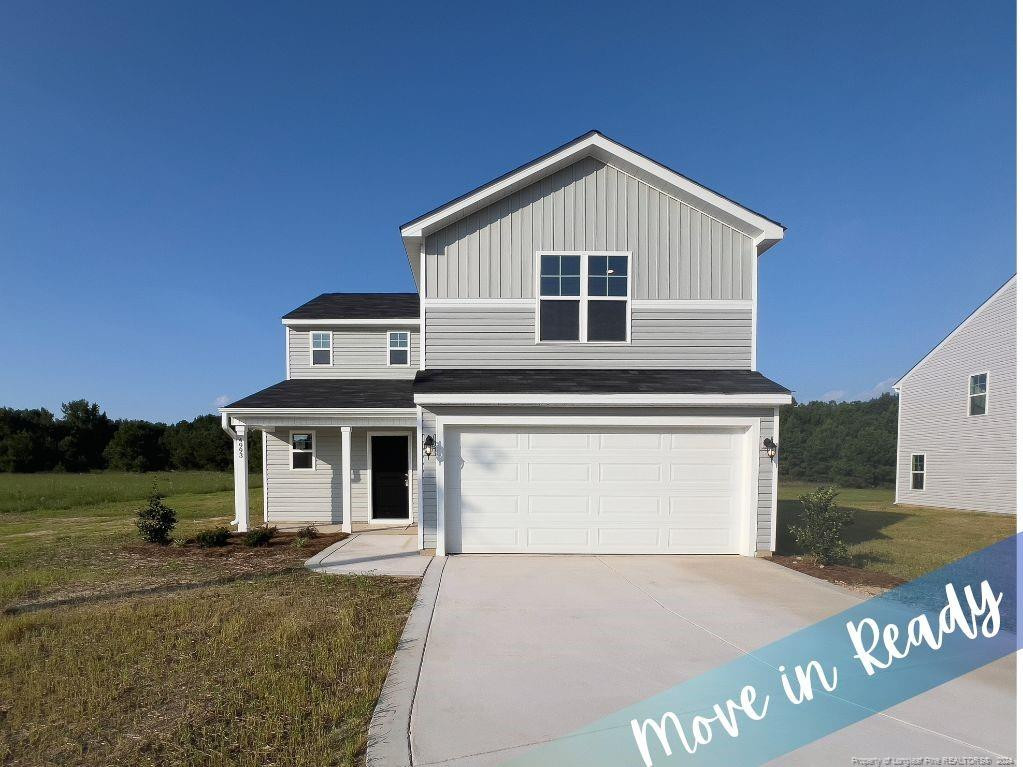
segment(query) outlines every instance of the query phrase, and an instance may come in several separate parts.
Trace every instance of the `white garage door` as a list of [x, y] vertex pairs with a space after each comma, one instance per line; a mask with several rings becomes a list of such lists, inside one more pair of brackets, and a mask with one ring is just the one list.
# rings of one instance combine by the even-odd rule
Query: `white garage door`
[[743, 491], [740, 432], [725, 430], [577, 430], [569, 429], [465, 428], [446, 432], [445, 481], [447, 544], [452, 553], [739, 553]]

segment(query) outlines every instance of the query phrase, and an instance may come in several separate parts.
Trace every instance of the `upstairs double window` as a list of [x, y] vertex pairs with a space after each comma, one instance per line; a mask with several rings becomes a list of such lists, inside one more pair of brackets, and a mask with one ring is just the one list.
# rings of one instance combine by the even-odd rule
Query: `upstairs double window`
[[537, 338], [538, 342], [628, 342], [630, 338], [630, 256], [626, 253], [596, 253], [573, 252], [540, 254], [538, 274], [538, 315]]

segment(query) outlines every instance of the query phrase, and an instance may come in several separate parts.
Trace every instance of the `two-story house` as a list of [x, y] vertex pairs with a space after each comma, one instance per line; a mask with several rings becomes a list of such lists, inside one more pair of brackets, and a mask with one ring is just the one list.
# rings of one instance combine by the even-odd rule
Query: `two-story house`
[[466, 552], [597, 553], [765, 553], [776, 548], [778, 406], [791, 402], [790, 392], [757, 372], [758, 257], [783, 238], [783, 226], [596, 132], [590, 132], [399, 227], [418, 294], [324, 294], [285, 315], [286, 380], [221, 409], [225, 429], [235, 437], [236, 521], [243, 530], [247, 522], [246, 429], [262, 430], [267, 523], [417, 524], [420, 547], [440, 554]]
[[895, 500], [897, 504], [933, 506], [1008, 514], [1017, 513], [1016, 478], [1016, 440], [1017, 418], [1016, 379], [1016, 278], [1015, 274], [893, 385], [899, 394], [899, 410]]

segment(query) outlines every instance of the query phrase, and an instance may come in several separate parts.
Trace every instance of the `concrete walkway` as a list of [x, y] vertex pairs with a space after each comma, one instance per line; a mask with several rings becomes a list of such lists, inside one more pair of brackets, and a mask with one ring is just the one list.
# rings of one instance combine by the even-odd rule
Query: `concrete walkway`
[[327, 548], [305, 562], [305, 566], [313, 571], [341, 574], [356, 574], [404, 577], [422, 577], [432, 557], [419, 554], [417, 535], [397, 534], [390, 531], [386, 533], [369, 532], [357, 533]]
[[[412, 708], [411, 743], [413, 765], [459, 767], [498, 764], [541, 742], [558, 737], [855, 604], [860, 598], [835, 586], [759, 559], [728, 556], [449, 556], [443, 571]], [[996, 759], [1015, 754], [1014, 658], [1007, 658], [942, 686], [776, 760], [779, 765], [850, 765], [852, 757], [969, 756]]]

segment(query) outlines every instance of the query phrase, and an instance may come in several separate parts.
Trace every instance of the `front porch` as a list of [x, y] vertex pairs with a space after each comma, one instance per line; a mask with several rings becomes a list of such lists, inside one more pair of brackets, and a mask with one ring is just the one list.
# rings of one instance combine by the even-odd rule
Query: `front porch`
[[233, 439], [235, 507], [235, 523], [241, 532], [260, 522], [250, 518], [247, 479], [248, 456], [246, 436], [251, 429], [260, 432], [264, 504], [261, 523], [291, 530], [309, 525], [351, 533], [367, 530], [414, 536], [420, 549], [423, 541], [417, 525], [420, 488], [419, 424], [411, 398], [411, 381], [337, 379], [325, 381], [289, 380], [221, 409], [223, 429]]

